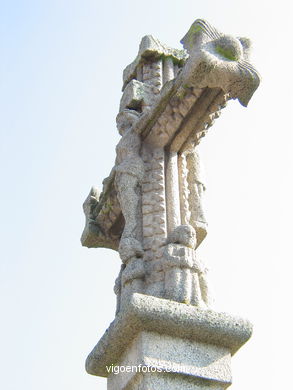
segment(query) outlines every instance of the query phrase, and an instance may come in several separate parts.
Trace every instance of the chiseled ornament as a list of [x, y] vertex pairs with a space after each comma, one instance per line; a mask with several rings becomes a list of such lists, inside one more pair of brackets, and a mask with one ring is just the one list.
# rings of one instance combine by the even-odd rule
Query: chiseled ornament
[[207, 86], [210, 88], [219, 87], [226, 93], [228, 93], [230, 98], [238, 99], [243, 106], [247, 106], [250, 99], [259, 85], [260, 78], [256, 70], [249, 62], [250, 40], [246, 38], [235, 38], [229, 35], [225, 35], [221, 33], [204, 20], [196, 20], [187, 33], [181, 41], [182, 44], [196, 64], [196, 71], [186, 67], [183, 72], [183, 77], [187, 79], [187, 84], [196, 86], [200, 85]]
[[[144, 37], [140, 45], [138, 56], [123, 72], [123, 93], [116, 121], [121, 138], [116, 148], [116, 162], [109, 176], [104, 181], [102, 194], [94, 187], [85, 202], [86, 226], [82, 236], [82, 244], [89, 247], [106, 247], [119, 251], [122, 262], [121, 270], [115, 285], [117, 297], [117, 313], [127, 303], [131, 294], [137, 292], [207, 308], [210, 302], [205, 268], [199, 265], [196, 250], [207, 234], [207, 224], [202, 204], [205, 188], [197, 145], [230, 99], [238, 99], [242, 105], [247, 105], [259, 83], [259, 76], [248, 60], [250, 43], [248, 39], [236, 38], [222, 34], [205, 21], [197, 19], [181, 41], [185, 50], [170, 49], [151, 36]], [[195, 235], [191, 246], [183, 238], [187, 234]], [[171, 241], [176, 234], [183, 239]]]
[[[116, 318], [87, 358], [86, 369], [90, 374], [108, 377], [108, 389], [113, 390], [220, 389], [226, 389], [231, 382], [230, 357], [251, 337], [252, 325], [246, 320], [212, 310], [206, 267], [198, 257], [197, 249], [207, 234], [207, 223], [203, 206], [203, 199], [206, 187], [197, 146], [217, 118], [230, 99], [238, 99], [241, 104], [246, 106], [259, 84], [259, 76], [249, 61], [250, 40], [222, 34], [205, 21], [196, 19], [182, 41], [184, 49], [171, 49], [150, 35], [142, 39], [137, 57], [123, 72], [123, 92], [116, 121], [121, 138], [116, 148], [115, 165], [104, 182], [101, 194], [94, 186], [84, 204], [86, 223], [81, 239], [83, 246], [110, 248], [119, 252], [122, 265], [114, 287], [117, 298]], [[160, 369], [163, 374], [134, 372], [115, 376], [108, 368], [118, 363], [122, 366], [133, 365]], [[169, 363], [174, 371], [167, 371]]]

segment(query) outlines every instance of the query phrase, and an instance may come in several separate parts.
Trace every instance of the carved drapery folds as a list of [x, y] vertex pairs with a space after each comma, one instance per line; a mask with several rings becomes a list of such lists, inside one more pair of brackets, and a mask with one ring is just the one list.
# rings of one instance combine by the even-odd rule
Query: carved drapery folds
[[82, 244], [89, 247], [107, 247], [119, 251], [123, 264], [115, 286], [118, 311], [134, 291], [203, 307], [208, 306], [210, 301], [205, 268], [197, 258], [196, 249], [208, 233], [203, 207], [203, 199], [205, 188], [197, 147], [201, 139], [219, 116], [229, 99], [238, 99], [245, 107], [259, 84], [259, 75], [248, 61], [249, 39], [232, 37], [221, 33], [203, 20], [196, 20], [182, 40], [184, 50], [170, 49], [151, 36], [142, 38], [137, 58], [123, 72], [123, 93], [117, 118], [117, 127], [122, 137], [117, 146], [115, 166], [105, 181], [102, 193], [92, 190], [84, 205], [86, 217], [86, 226], [82, 236]]

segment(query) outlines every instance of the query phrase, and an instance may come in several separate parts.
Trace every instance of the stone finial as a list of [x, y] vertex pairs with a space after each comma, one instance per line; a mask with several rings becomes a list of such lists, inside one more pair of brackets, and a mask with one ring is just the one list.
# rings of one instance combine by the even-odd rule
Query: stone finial
[[191, 74], [184, 76], [188, 78], [190, 85], [198, 85], [199, 79], [203, 78], [205, 84], [211, 87], [220, 87], [233, 98], [237, 98], [242, 105], [247, 106], [250, 99], [260, 83], [260, 78], [254, 67], [248, 62], [250, 46], [250, 40], [246, 38], [236, 38], [232, 36], [221, 33], [206, 21], [198, 19], [192, 25], [187, 33], [181, 41], [184, 47], [188, 51], [190, 58], [194, 58], [198, 63], [199, 72], [195, 76]]

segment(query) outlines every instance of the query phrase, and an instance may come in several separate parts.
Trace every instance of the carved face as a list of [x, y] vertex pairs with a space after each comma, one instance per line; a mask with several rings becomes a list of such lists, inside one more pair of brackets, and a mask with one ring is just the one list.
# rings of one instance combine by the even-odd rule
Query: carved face
[[169, 237], [168, 241], [172, 243], [182, 244], [183, 245], [194, 249], [196, 246], [196, 233], [194, 228], [190, 225], [181, 225], [177, 227], [176, 227]]
[[118, 114], [116, 118], [116, 122], [119, 133], [123, 136], [123, 135], [128, 129], [132, 127], [134, 123], [139, 119], [140, 114], [133, 110], [125, 109]]

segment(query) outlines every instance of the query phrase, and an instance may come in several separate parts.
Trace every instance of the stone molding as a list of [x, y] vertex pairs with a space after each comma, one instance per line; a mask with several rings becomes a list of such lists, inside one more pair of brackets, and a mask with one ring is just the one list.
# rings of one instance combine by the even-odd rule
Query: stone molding
[[147, 331], [177, 337], [179, 334], [181, 338], [224, 347], [228, 349], [232, 355], [249, 339], [252, 333], [252, 326], [249, 321], [229, 314], [196, 308], [192, 306], [142, 294], [134, 293], [122, 312], [120, 312], [112, 323], [88, 357], [86, 363], [86, 369], [89, 374], [107, 377], [108, 375], [106, 367], [118, 362], [124, 350], [139, 333], [143, 331]]

